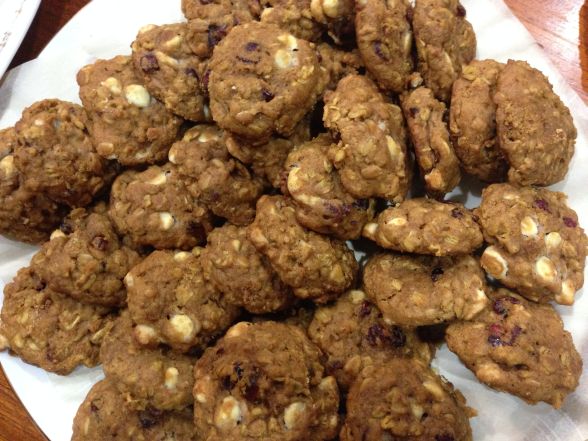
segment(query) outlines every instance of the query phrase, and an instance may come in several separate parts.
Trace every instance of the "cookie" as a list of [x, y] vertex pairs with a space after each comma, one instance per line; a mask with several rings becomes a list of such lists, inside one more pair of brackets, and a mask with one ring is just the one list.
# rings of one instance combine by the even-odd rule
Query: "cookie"
[[96, 152], [88, 133], [89, 121], [85, 110], [79, 105], [54, 99], [40, 101], [25, 109], [20, 120], [15, 125], [17, 144], [14, 149], [14, 165], [20, 173], [23, 184], [30, 191], [43, 194], [55, 201], [72, 207], [87, 206], [97, 193], [105, 186], [109, 179], [109, 165]]
[[366, 368], [352, 386], [347, 399], [347, 416], [340, 434], [341, 441], [377, 441], [386, 439], [424, 441], [472, 441], [472, 433], [468, 418], [476, 413], [467, 407], [465, 398], [453, 385], [436, 374], [421, 361], [416, 359], [397, 358], [390, 360], [383, 364]]
[[455, 203], [443, 203], [431, 199], [417, 198], [405, 201], [394, 207], [389, 208], [380, 213], [374, 222], [368, 223], [363, 230], [363, 236], [375, 241], [378, 245], [384, 248], [403, 252], [441, 256], [468, 254], [473, 252], [483, 244], [483, 236], [473, 214], [461, 204]]
[[219, 290], [225, 295], [226, 302], [241, 307], [254, 314], [259, 314], [277, 311], [291, 305], [293, 300], [290, 288], [282, 282], [265, 257], [259, 253], [247, 237], [247, 228], [226, 224], [215, 229], [209, 234], [207, 244], [201, 254], [201, 262], [205, 277]]
[[194, 420], [198, 431], [209, 441], [229, 439], [237, 441], [258, 439], [300, 441], [312, 439], [318, 441], [335, 438], [338, 422], [339, 393], [334, 378], [326, 376], [320, 361], [320, 352], [298, 327], [274, 322], [252, 323], [242, 322], [229, 329], [226, 335], [213, 347], [207, 349], [194, 368], [195, 383], [194, 388]]
[[15, 128], [0, 129], [0, 234], [12, 239], [33, 244], [40, 244], [49, 239], [50, 234], [59, 224], [66, 213], [65, 207], [53, 201], [43, 194], [26, 189], [21, 183], [20, 174], [14, 163], [14, 150], [17, 144]]
[[412, 15], [412, 6], [408, 0], [402, 0], [394, 2], [388, 2], [384, 0], [363, 0], [356, 2], [355, 28], [358, 48], [368, 71], [376, 80], [381, 88], [398, 94], [406, 89], [409, 75], [413, 72], [412, 46], [413, 42], [413, 37], [409, 19]]
[[365, 64], [360, 55], [358, 50], [346, 51], [325, 42], [321, 42], [316, 45], [320, 67], [325, 77], [325, 90], [335, 90], [339, 81], [347, 75], [358, 74], [360, 70], [365, 69]]
[[262, 11], [260, 18], [261, 22], [273, 24], [286, 31], [298, 38], [309, 41], [319, 41], [325, 29], [323, 25], [315, 20], [311, 12], [311, 0], [266, 0], [259, 3], [266, 7]]
[[526, 300], [514, 293], [505, 289], [500, 289], [490, 294], [492, 302], [486, 309], [471, 322], [457, 322], [450, 324], [446, 332], [446, 339], [449, 349], [458, 355], [461, 360], [476, 376], [481, 382], [495, 389], [513, 394], [532, 404], [543, 400], [556, 408], [560, 408], [566, 396], [577, 388], [582, 369], [582, 360], [575, 347], [570, 333], [564, 330], [562, 320], [552, 306], [547, 304], [541, 305]]
[[261, 180], [253, 176], [245, 166], [237, 160], [231, 157], [223, 140], [223, 131], [212, 125], [197, 125], [186, 132], [182, 140], [175, 143], [170, 150], [168, 157], [171, 163], [177, 166], [177, 170], [184, 179], [191, 194], [210, 209], [215, 215], [228, 219], [232, 224], [243, 225], [250, 224], [255, 215], [255, 204], [263, 191], [263, 184]]
[[319, 233], [330, 234], [340, 239], [356, 239], [360, 236], [363, 227], [373, 215], [373, 209], [369, 200], [357, 200], [347, 192], [342, 185], [338, 174], [328, 157], [328, 152], [333, 142], [332, 138], [327, 134], [322, 134], [313, 140], [301, 145], [289, 154], [285, 164], [285, 181], [283, 187], [283, 193], [291, 196], [294, 202], [297, 221], [303, 226]]
[[455, 152], [464, 171], [484, 181], [491, 182], [505, 181], [508, 164], [499, 145], [496, 128], [496, 106], [494, 99], [498, 77], [503, 69], [504, 65], [493, 60], [474, 60], [468, 65], [463, 67], [461, 74], [454, 83], [452, 93], [449, 120], [449, 126]]
[[364, 289], [369, 298], [374, 301], [382, 313], [386, 323], [408, 326], [430, 325], [458, 319], [471, 320], [489, 303], [485, 293], [486, 289], [485, 277], [477, 260], [473, 256], [444, 257], [416, 256], [386, 253], [379, 253], [369, 259], [365, 268], [363, 278]]
[[72, 441], [102, 441], [106, 440], [119, 441], [132, 441], [136, 440], [155, 441], [167, 440], [182, 441], [196, 441], [200, 439], [196, 434], [190, 407], [182, 411], [170, 412], [165, 412], [154, 409], [148, 409], [141, 411], [134, 410], [124, 396], [120, 394], [110, 380], [101, 380], [93, 386], [81, 404], [74, 419]]
[[238, 314], [238, 308], [230, 304], [225, 296], [204, 279], [199, 248], [191, 252], [155, 251], [130, 270], [124, 280], [128, 294], [128, 306], [131, 317], [136, 325], [134, 329], [136, 341], [143, 345], [156, 346], [161, 343], [167, 344], [175, 350], [185, 352], [204, 349], [213, 338], [224, 333]]
[[206, 64], [194, 53], [191, 46], [194, 33], [185, 22], [160, 26], [148, 26], [141, 29], [136, 39], [132, 44], [132, 58], [135, 72], [150, 94], [162, 102], [168, 110], [186, 119], [194, 121], [206, 121], [205, 100], [205, 93], [202, 89], [200, 80], [204, 72]]
[[133, 324], [126, 310], [115, 322], [109, 333], [105, 336], [100, 352], [100, 358], [106, 378], [110, 380], [119, 392], [125, 396], [132, 407], [137, 410], [144, 410], [152, 408], [160, 410], [182, 410], [193, 403], [192, 390], [194, 382], [192, 372], [194, 361], [191, 357], [174, 352], [168, 347], [162, 346], [154, 348], [149, 348], [139, 345], [134, 338], [135, 333]]
[[250, 139], [267, 139], [275, 132], [285, 136], [290, 135], [303, 116], [312, 109], [322, 91], [321, 73], [316, 53], [308, 42], [296, 38], [291, 34], [271, 24], [253, 22], [234, 27], [229, 34], [215, 49], [209, 65], [211, 71], [208, 85], [212, 115], [220, 127]]
[[483, 190], [481, 205], [475, 212], [479, 217], [485, 240], [491, 245], [485, 249], [481, 259], [482, 266], [489, 275], [531, 300], [543, 303], [554, 300], [559, 304], [570, 305], [574, 303], [574, 295], [583, 285], [585, 262], [588, 244], [588, 238], [578, 223], [577, 215], [566, 203], [566, 194], [532, 187], [518, 188], [508, 184], [493, 184]]
[[322, 306], [317, 309], [308, 329], [309, 338], [323, 351], [327, 358], [325, 365], [328, 373], [335, 376], [341, 389], [348, 390], [354, 380], [364, 367], [380, 361], [398, 357], [418, 357], [429, 364], [435, 351], [432, 346], [420, 341], [415, 330], [385, 323], [380, 312], [375, 305], [370, 302], [361, 290], [352, 290], [340, 297], [335, 304]]
[[92, 367], [98, 365], [98, 355], [101, 343], [112, 322], [107, 308], [79, 303], [75, 300], [48, 288], [30, 268], [23, 268], [17, 274], [13, 281], [4, 288], [4, 301], [1, 314], [1, 333], [7, 340], [11, 351], [27, 363], [35, 365], [47, 371], [62, 375], [70, 374], [78, 365]]
[[108, 159], [115, 159], [123, 165], [130, 166], [160, 162], [165, 160], [169, 148], [176, 138], [180, 126], [181, 120], [166, 109], [164, 105], [152, 97], [134, 71], [131, 56], [118, 56], [109, 60], [99, 60], [81, 69], [77, 75], [77, 81], [80, 88], [79, 94], [82, 102], [90, 117], [89, 130], [99, 155]]
[[472, 26], [466, 19], [466, 10], [458, 0], [417, 0], [415, 4], [412, 23], [418, 56], [418, 70], [423, 76], [426, 86], [433, 91], [436, 98], [442, 101], [448, 102], [451, 96], [452, 86], [460, 73], [463, 66], [471, 62], [476, 55], [476, 37]]
[[402, 107], [418, 165], [428, 194], [441, 198], [456, 187], [462, 179], [458, 160], [453, 148], [445, 118], [447, 111], [445, 104], [435, 99], [431, 90], [424, 87], [420, 87], [405, 94], [402, 100]]
[[[137, 252], [122, 244], [110, 220], [106, 215], [87, 212], [83, 209], [75, 209], [68, 217], [68, 222], [64, 222], [61, 229], [54, 232], [51, 236], [51, 240], [45, 243], [40, 251], [34, 255], [31, 261], [32, 268], [51, 289], [70, 296], [82, 302], [113, 307], [124, 306], [126, 302], [126, 290], [123, 284], [123, 279], [129, 270], [141, 260]], [[69, 227], [69, 224], [75, 224], [74, 228]]]
[[400, 202], [406, 196], [410, 180], [409, 159], [406, 149], [403, 117], [400, 108], [386, 101], [373, 82], [366, 77], [357, 75], [349, 75], [340, 81], [335, 91], [326, 93], [323, 119], [325, 126], [330, 129], [336, 139], [340, 139], [339, 143], [330, 149], [329, 157], [339, 171], [342, 184], [349, 193], [359, 199], [378, 197]]
[[535, 185], [547, 186], [560, 181], [565, 177], [573, 154], [577, 132], [569, 110], [553, 90], [548, 80], [540, 71], [529, 66], [526, 62], [509, 60], [499, 76], [494, 97], [497, 106], [496, 117], [497, 133], [501, 148], [509, 163], [508, 181], [518, 186]]
[[296, 212], [290, 201], [282, 196], [264, 196], [258, 200], [255, 220], [248, 228], [248, 237], [259, 252], [265, 256], [283, 281], [293, 288], [294, 295], [303, 299], [310, 299], [319, 303], [324, 303], [337, 297], [353, 284], [358, 270], [358, 264], [353, 253], [343, 241], [318, 234], [303, 227], [296, 222]]
[[129, 170], [119, 175], [113, 184], [110, 199], [109, 215], [119, 234], [128, 236], [134, 244], [152, 246], [159, 249], [175, 248], [188, 250], [205, 242], [206, 235], [212, 228], [210, 214], [207, 208], [197, 199], [190, 195], [176, 168], [171, 163], [163, 166], [153, 166], [142, 172]]

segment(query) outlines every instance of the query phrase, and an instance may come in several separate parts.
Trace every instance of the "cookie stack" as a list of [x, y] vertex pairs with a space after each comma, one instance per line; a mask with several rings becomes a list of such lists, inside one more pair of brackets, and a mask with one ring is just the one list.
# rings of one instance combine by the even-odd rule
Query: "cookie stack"
[[[0, 345], [29, 363], [65, 376], [78, 367], [102, 364], [106, 378], [93, 387], [75, 417], [73, 440], [328, 440], [359, 441], [388, 439], [462, 441], [473, 439], [469, 419], [476, 414], [462, 394], [429, 366], [442, 339], [484, 385], [516, 395], [532, 405], [542, 400], [557, 408], [577, 386], [583, 363], [551, 301], [570, 306], [582, 284], [588, 240], [564, 194], [542, 188], [564, 179], [573, 155], [576, 133], [570, 113], [542, 74], [523, 61], [474, 60], [477, 39], [458, 0], [417, 0], [414, 7], [406, 0], [212, 0], [182, 0], [186, 22], [142, 28], [131, 46], [133, 55], [101, 60], [82, 68], [77, 75], [82, 106], [54, 99], [41, 101], [26, 109], [16, 127], [0, 130], [0, 234], [43, 247], [6, 288], [0, 326]], [[468, 174], [487, 184], [479, 207], [472, 211], [446, 197]]]

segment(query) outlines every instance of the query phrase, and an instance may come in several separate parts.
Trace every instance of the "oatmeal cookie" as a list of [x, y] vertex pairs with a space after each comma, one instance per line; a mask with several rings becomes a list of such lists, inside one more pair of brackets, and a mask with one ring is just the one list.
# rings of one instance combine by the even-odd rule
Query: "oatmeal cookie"
[[170, 164], [162, 166], [153, 166], [142, 172], [129, 170], [118, 176], [112, 187], [110, 200], [109, 215], [120, 235], [127, 235], [136, 245], [149, 245], [159, 249], [164, 248], [175, 248], [188, 249], [204, 243], [208, 232], [212, 229], [210, 214], [207, 208], [197, 199], [190, 195], [176, 168]]
[[[105, 214], [89, 213], [83, 209], [73, 210], [60, 230], [56, 230], [51, 236], [51, 240], [45, 243], [40, 251], [32, 258], [31, 267], [51, 289], [70, 296], [85, 303], [107, 306], [124, 306], [126, 302], [126, 290], [123, 284], [123, 279], [129, 270], [141, 260], [139, 254], [122, 243], [114, 230], [113, 224]], [[65, 227], [72, 223], [76, 224], [74, 228]]]
[[215, 215], [228, 219], [231, 223], [239, 225], [248, 225], [255, 216], [255, 204], [263, 191], [263, 184], [261, 180], [253, 176], [243, 164], [230, 156], [223, 138], [223, 131], [216, 126], [208, 125], [197, 125], [186, 132], [182, 140], [175, 143], [170, 150], [168, 157], [171, 163], [177, 166], [178, 171], [184, 179], [191, 194], [210, 209]]
[[202, 250], [201, 261], [205, 276], [218, 289], [224, 293], [226, 301], [230, 304], [239, 306], [254, 314], [267, 313], [283, 309], [292, 303], [292, 297], [291, 288], [282, 282], [265, 257], [259, 253], [247, 237], [247, 228], [227, 224], [215, 229], [209, 234], [207, 246]]
[[135, 72], [150, 94], [162, 102], [168, 110], [184, 118], [194, 121], [206, 121], [205, 108], [205, 93], [202, 89], [200, 79], [205, 71], [205, 63], [192, 51], [190, 38], [194, 33], [186, 22], [160, 26], [150, 26], [142, 28], [132, 46], [132, 58]]
[[124, 280], [128, 294], [128, 306], [131, 317], [136, 325], [134, 329], [136, 341], [142, 345], [153, 346], [164, 343], [179, 351], [202, 350], [214, 338], [224, 332], [238, 315], [238, 308], [229, 304], [225, 296], [204, 279], [200, 256], [200, 249], [196, 248], [191, 252], [155, 251], [128, 272]]
[[295, 295], [303, 299], [310, 299], [319, 303], [324, 303], [337, 297], [353, 284], [358, 270], [358, 264], [352, 251], [346, 246], [345, 242], [327, 237], [306, 229], [297, 223], [294, 208], [289, 200], [282, 196], [264, 196], [258, 201], [255, 221], [248, 228], [248, 237], [261, 254], [267, 257], [270, 263], [283, 281], [292, 287]]
[[532, 404], [543, 401], [559, 409], [567, 395], [577, 388], [582, 369], [582, 360], [575, 347], [570, 333], [564, 330], [562, 320], [552, 306], [532, 303], [505, 289], [500, 289], [490, 294], [492, 302], [486, 309], [471, 322], [457, 322], [450, 324], [446, 332], [446, 338], [449, 349], [457, 354], [467, 367], [472, 370], [480, 381], [493, 388], [513, 394]]
[[192, 390], [194, 381], [192, 373], [194, 361], [192, 357], [174, 352], [169, 347], [163, 346], [152, 348], [140, 346], [134, 338], [135, 333], [133, 324], [127, 311], [124, 311], [114, 324], [109, 333], [105, 336], [100, 352], [100, 357], [106, 377], [127, 400], [134, 409], [143, 410], [153, 408], [161, 410], [182, 410], [193, 403]]
[[458, 159], [453, 148], [445, 118], [447, 110], [445, 104], [435, 99], [431, 90], [424, 87], [420, 87], [404, 95], [402, 102], [402, 107], [407, 123], [411, 140], [413, 145], [417, 164], [418, 164], [422, 175], [427, 193], [440, 198], [455, 188], [461, 180], [461, 174]]
[[364, 0], [356, 2], [355, 28], [358, 47], [367, 69], [374, 77], [382, 89], [400, 93], [406, 89], [409, 75], [413, 72], [412, 46], [413, 42], [413, 37], [409, 19], [412, 15], [412, 6], [408, 0], [402, 0], [390, 2], [385, 0]]
[[356, 74], [361, 70], [365, 68], [364, 62], [361, 57], [358, 50], [345, 51], [330, 44], [325, 42], [321, 42], [316, 45], [320, 67], [325, 77], [326, 90], [335, 90], [339, 81], [347, 75]]
[[373, 209], [369, 200], [357, 200], [346, 191], [342, 184], [337, 172], [328, 158], [328, 151], [333, 142], [331, 137], [327, 134], [322, 134], [316, 138], [298, 147], [288, 155], [285, 165], [285, 173], [286, 177], [283, 187], [283, 193], [291, 196], [294, 202], [297, 221], [303, 226], [319, 233], [330, 234], [342, 240], [359, 238], [363, 227], [373, 216]]
[[29, 267], [19, 270], [14, 280], [4, 288], [4, 301], [1, 313], [0, 332], [7, 340], [11, 351], [26, 362], [38, 366], [47, 371], [62, 375], [70, 374], [78, 365], [92, 367], [98, 365], [98, 355], [102, 341], [112, 322], [108, 308], [80, 303], [69, 297], [51, 290], [41, 280]]
[[12, 239], [33, 244], [40, 244], [49, 239], [49, 235], [59, 224], [66, 213], [66, 208], [50, 199], [43, 194], [26, 189], [21, 183], [20, 175], [14, 163], [14, 150], [17, 144], [15, 128], [11, 127], [0, 131], [0, 234]]
[[417, 0], [415, 4], [413, 21], [412, 22], [418, 56], [418, 69], [424, 79], [426, 86], [433, 91], [436, 98], [446, 102], [450, 99], [453, 84], [464, 66], [472, 61], [476, 53], [476, 36], [470, 23], [465, 19], [466, 11], [458, 0]]
[[493, 182], [505, 181], [508, 165], [505, 158], [499, 147], [496, 129], [496, 106], [494, 99], [498, 77], [504, 65], [493, 60], [474, 60], [468, 65], [463, 67], [461, 74], [454, 82], [450, 109], [450, 120], [449, 125], [454, 148], [464, 171], [484, 181]]
[[335, 379], [326, 375], [320, 361], [321, 353], [299, 327], [274, 322], [252, 323], [242, 322], [229, 329], [226, 335], [213, 347], [207, 349], [194, 368], [195, 383], [194, 388], [194, 418], [197, 429], [207, 441], [216, 441], [230, 439], [235, 441], [259, 439], [293, 441], [319, 441], [332, 439], [337, 434], [339, 395]]
[[287, 136], [293, 132], [297, 124], [314, 105], [322, 91], [321, 73], [316, 53], [308, 42], [301, 40], [271, 24], [253, 22], [244, 25], [236, 26], [216, 48], [209, 65], [211, 71], [208, 85], [212, 115], [215, 121], [223, 128], [250, 139], [267, 139], [275, 132]]
[[123, 394], [119, 393], [110, 380], [105, 379], [96, 383], [88, 393], [78, 410], [74, 419], [72, 441], [103, 441], [107, 440], [116, 441], [197, 441], [201, 438], [196, 434], [191, 408], [173, 412], [166, 412], [151, 408], [140, 411], [134, 410]]
[[363, 236], [368, 238], [384, 248], [403, 252], [441, 256], [465, 254], [470, 254], [481, 246], [483, 242], [483, 237], [479, 226], [476, 222], [472, 212], [459, 203], [444, 203], [429, 199], [418, 198], [404, 201], [398, 205], [387, 209], [380, 213], [375, 221], [367, 224], [363, 230]]
[[497, 131], [501, 149], [509, 162], [508, 181], [518, 186], [533, 185], [547, 186], [561, 181], [566, 175], [574, 150], [575, 141], [577, 134], [570, 111], [556, 94], [548, 80], [540, 71], [529, 66], [526, 62], [509, 60], [499, 76], [494, 98], [497, 106], [496, 117]]
[[82, 102], [90, 117], [90, 122], [88, 127], [99, 155], [105, 158], [118, 160], [121, 164], [128, 166], [151, 164], [165, 160], [169, 148], [175, 140], [180, 126], [181, 120], [166, 109], [164, 105], [152, 97], [134, 71], [131, 56], [118, 56], [109, 60], [100, 60], [81, 69], [77, 75], [77, 81], [80, 88], [79, 94]]
[[532, 301], [545, 302], [553, 300], [560, 304], [571, 305], [574, 301], [574, 294], [582, 287], [588, 242], [587, 236], [579, 225], [576, 213], [566, 205], [566, 194], [532, 187], [518, 188], [508, 184], [493, 184], [483, 190], [481, 205], [475, 212], [479, 217], [485, 239], [490, 245], [485, 250], [481, 258], [481, 264], [488, 274]]
[[435, 373], [424, 363], [417, 359], [396, 358], [379, 365], [367, 367], [352, 386], [347, 399], [347, 417], [340, 435], [341, 441], [378, 441], [386, 439], [420, 441], [472, 441], [472, 433], [468, 418], [476, 413], [466, 406], [466, 401], [462, 394], [451, 384]]
[[373, 300], [381, 311], [386, 322], [407, 326], [431, 325], [456, 319], [471, 320], [489, 303], [485, 293], [486, 287], [484, 275], [477, 260], [473, 256], [444, 257], [416, 256], [387, 253], [379, 253], [370, 258], [364, 270], [363, 281], [366, 294]]
[[17, 144], [14, 150], [14, 164], [20, 173], [23, 185], [30, 191], [43, 194], [55, 201], [72, 207], [87, 206], [93, 198], [110, 180], [109, 164], [97, 154], [88, 133], [89, 121], [85, 110], [79, 105], [54, 99], [40, 101], [25, 109], [20, 120], [15, 125]]
[[409, 157], [406, 150], [404, 123], [401, 111], [399, 107], [387, 102], [374, 83], [366, 77], [357, 75], [349, 75], [340, 81], [336, 90], [325, 94], [324, 123], [340, 141], [329, 150], [329, 157], [339, 171], [342, 184], [350, 194], [359, 199], [379, 197], [395, 201], [403, 200], [408, 190], [410, 179]]
[[434, 354], [433, 346], [420, 341], [415, 330], [385, 323], [380, 312], [375, 305], [370, 302], [362, 291], [353, 290], [340, 297], [334, 305], [319, 306], [308, 329], [309, 338], [328, 356], [325, 365], [328, 372], [336, 377], [341, 390], [347, 390], [363, 368], [375, 362], [398, 357], [418, 357], [429, 364]]

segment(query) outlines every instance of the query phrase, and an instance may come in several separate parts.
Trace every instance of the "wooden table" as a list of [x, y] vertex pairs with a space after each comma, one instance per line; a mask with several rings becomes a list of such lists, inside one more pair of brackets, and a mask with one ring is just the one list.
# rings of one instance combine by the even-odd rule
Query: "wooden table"
[[[539, 6], [537, 0], [504, 0], [531, 32], [569, 83], [588, 104], [588, 3], [583, 5], [583, 0], [543, 0]], [[15, 66], [36, 57], [50, 39], [88, 0], [43, 0], [37, 16], [11, 66]], [[0, 441], [46, 441], [46, 437], [38, 429], [14, 394], [3, 373], [0, 368]]]

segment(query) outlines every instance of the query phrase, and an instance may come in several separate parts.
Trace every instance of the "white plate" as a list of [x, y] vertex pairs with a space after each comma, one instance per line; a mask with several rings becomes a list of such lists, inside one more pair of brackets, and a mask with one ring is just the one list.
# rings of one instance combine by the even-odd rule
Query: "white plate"
[[27, 32], [40, 4], [40, 0], [0, 0], [0, 79], [12, 60], [23, 39]]
[[[129, 53], [129, 46], [139, 28], [148, 23], [167, 23], [182, 20], [179, 0], [94, 0], [63, 29], [38, 59], [10, 72], [0, 88], [0, 128], [15, 124], [23, 108], [40, 99], [52, 97], [78, 101], [75, 74], [79, 68], [99, 57], [109, 57], [119, 53]], [[544, 404], [529, 406], [509, 395], [493, 391], [479, 384], [471, 373], [459, 363], [456, 357], [445, 349], [440, 351], [434, 365], [465, 394], [470, 405], [478, 409], [480, 415], [471, 420], [476, 441], [585, 441], [588, 436], [588, 295], [580, 294], [573, 308], [558, 307], [567, 329], [571, 331], [585, 361], [584, 375], [577, 391], [568, 398], [562, 410], [555, 410]], [[557, 90], [574, 114], [579, 131], [576, 153], [568, 179], [554, 187], [569, 194], [569, 204], [578, 212], [582, 226], [588, 227], [588, 200], [585, 196], [585, 188], [588, 181], [588, 151], [586, 139], [588, 120], [586, 107], [563, 80], [525, 29], [499, 0], [462, 0], [468, 11], [468, 18], [474, 25], [478, 38], [478, 58], [494, 58], [503, 61], [509, 58], [526, 59], [547, 74]], [[68, 377], [59, 377], [23, 363], [3, 352], [0, 360], [15, 390], [34, 419], [52, 441], [70, 440], [72, 421], [78, 406], [91, 386], [102, 374], [100, 369], [80, 369]], [[0, 288], [11, 280], [17, 269], [27, 264], [35, 248], [0, 239]], [[478, 198], [467, 189], [462, 196], [470, 207], [478, 204]]]

